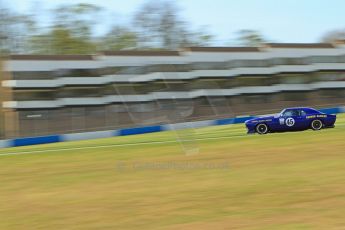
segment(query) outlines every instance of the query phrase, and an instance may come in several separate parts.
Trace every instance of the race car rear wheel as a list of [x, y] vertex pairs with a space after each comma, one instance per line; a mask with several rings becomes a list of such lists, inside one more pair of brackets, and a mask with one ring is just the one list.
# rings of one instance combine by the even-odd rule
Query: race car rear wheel
[[256, 127], [256, 132], [259, 134], [267, 134], [269, 130], [267, 125], [265, 124], [258, 124]]
[[311, 128], [314, 130], [321, 130], [323, 126], [323, 125], [322, 121], [318, 120], [313, 120], [311, 124]]

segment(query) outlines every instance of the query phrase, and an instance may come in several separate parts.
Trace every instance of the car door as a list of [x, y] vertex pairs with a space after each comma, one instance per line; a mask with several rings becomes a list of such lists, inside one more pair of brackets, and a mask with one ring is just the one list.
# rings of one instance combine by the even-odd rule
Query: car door
[[299, 110], [296, 110], [293, 117], [295, 121], [295, 123], [293, 127], [294, 130], [301, 130], [306, 129], [307, 123], [305, 122], [306, 120], [306, 113], [301, 109], [297, 109]]
[[286, 110], [279, 119], [279, 122], [281, 126], [281, 130], [286, 131], [292, 131], [304, 129], [304, 125], [305, 115], [304, 113], [301, 113], [301, 110], [295, 109], [291, 110]]

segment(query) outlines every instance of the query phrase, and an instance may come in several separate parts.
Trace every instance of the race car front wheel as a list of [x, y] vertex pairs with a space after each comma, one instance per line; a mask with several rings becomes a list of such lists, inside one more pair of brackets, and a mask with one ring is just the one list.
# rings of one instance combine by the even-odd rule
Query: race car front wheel
[[256, 127], [256, 132], [259, 134], [264, 134], [268, 133], [268, 126], [265, 124], [258, 124]]
[[322, 121], [318, 120], [313, 120], [311, 124], [311, 128], [314, 130], [321, 130], [323, 126], [323, 125]]

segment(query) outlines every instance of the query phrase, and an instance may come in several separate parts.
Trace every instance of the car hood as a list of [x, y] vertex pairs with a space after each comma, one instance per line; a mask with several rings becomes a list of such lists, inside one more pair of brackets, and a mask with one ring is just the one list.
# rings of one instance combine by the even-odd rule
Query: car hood
[[274, 116], [262, 116], [254, 119], [256, 120], [260, 120], [267, 119], [272, 119], [276, 117]]

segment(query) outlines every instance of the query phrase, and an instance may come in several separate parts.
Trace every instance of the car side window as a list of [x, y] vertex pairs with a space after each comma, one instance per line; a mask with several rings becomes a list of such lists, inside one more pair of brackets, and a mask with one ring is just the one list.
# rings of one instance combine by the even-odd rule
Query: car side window
[[308, 114], [303, 110], [300, 111], [300, 116], [306, 116]]
[[301, 115], [303, 114], [301, 113], [305, 111], [297, 110], [288, 110], [284, 112], [283, 115], [284, 116], [303, 116], [305, 115]]
[[293, 110], [292, 113], [293, 115], [291, 116], [300, 116], [300, 111], [298, 110]]

